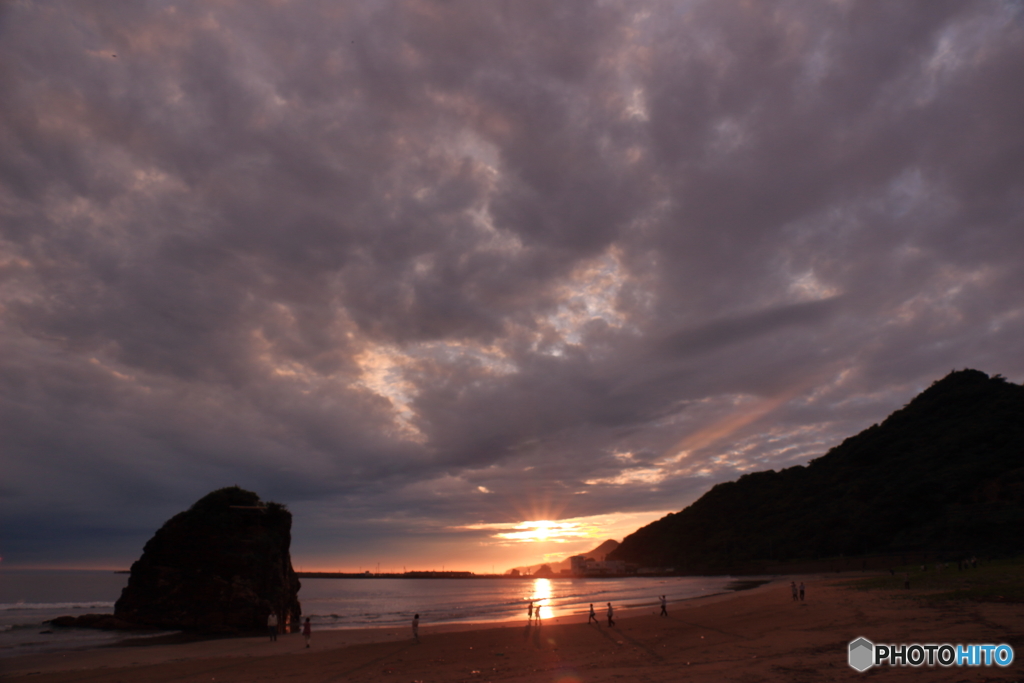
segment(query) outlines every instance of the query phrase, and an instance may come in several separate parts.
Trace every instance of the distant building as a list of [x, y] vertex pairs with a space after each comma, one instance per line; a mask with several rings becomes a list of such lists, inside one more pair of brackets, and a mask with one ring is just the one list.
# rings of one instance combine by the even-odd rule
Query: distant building
[[598, 571], [603, 574], [625, 574], [627, 567], [625, 561], [609, 561], [607, 560], [602, 562], [596, 563]]
[[575, 576], [587, 576], [620, 575], [630, 573], [636, 573], [637, 569], [637, 565], [630, 564], [623, 561], [608, 560], [600, 562], [582, 555], [578, 555], [570, 558], [571, 573]]

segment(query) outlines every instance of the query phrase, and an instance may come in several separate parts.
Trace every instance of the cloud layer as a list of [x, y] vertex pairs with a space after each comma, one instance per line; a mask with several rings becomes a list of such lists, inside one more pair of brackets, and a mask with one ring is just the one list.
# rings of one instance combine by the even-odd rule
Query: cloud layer
[[0, 551], [6, 563], [128, 562], [156, 526], [212, 488], [238, 483], [296, 511], [295, 555], [320, 566], [454, 557], [468, 566], [521, 562], [492, 531], [530, 519], [628, 519], [679, 509], [715, 483], [748, 471], [800, 464], [881, 418], [953, 368], [973, 367], [1021, 381], [1024, 328], [1024, 17], [1018, 3], [688, 2], [507, 3], [447, 2], [150, 2], [114, 11], [104, 3], [9, 3], [0, 10], [0, 426], [4, 475], [0, 482]]

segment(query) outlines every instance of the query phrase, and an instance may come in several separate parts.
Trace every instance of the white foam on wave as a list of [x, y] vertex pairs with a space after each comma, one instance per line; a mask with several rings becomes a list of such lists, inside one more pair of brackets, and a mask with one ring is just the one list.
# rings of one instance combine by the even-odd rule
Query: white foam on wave
[[38, 610], [72, 610], [110, 608], [114, 606], [115, 602], [99, 601], [84, 601], [80, 602], [42, 603], [12, 603], [0, 604], [0, 612], [7, 611]]

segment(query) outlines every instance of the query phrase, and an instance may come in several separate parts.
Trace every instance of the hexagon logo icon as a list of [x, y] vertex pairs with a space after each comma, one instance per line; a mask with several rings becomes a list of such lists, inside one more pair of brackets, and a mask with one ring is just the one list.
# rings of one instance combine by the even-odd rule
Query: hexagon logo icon
[[873, 656], [874, 644], [863, 637], [861, 637], [849, 643], [849, 657], [848, 661], [850, 666], [859, 672], [863, 672], [873, 665]]

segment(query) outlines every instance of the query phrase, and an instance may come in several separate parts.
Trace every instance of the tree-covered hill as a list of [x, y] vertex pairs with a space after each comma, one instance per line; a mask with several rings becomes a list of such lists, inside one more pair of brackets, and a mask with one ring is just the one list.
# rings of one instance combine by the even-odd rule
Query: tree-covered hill
[[745, 475], [737, 481], [717, 485], [690, 506], [642, 528], [627, 537], [609, 559], [709, 573], [758, 562], [921, 551], [945, 553], [951, 557], [967, 554], [1004, 555], [1021, 553], [1024, 544], [1024, 388], [976, 370], [955, 371], [933, 385], [879, 425], [872, 426], [804, 466]]

